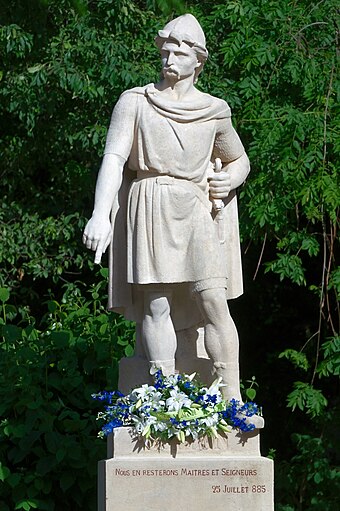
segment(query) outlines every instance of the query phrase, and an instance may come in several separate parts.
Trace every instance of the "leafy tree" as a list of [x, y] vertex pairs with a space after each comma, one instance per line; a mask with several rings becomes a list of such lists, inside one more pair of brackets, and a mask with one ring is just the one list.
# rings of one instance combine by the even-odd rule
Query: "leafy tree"
[[[334, 504], [334, 494], [328, 490], [324, 477], [311, 478], [312, 469], [317, 471], [317, 463], [308, 473], [296, 459], [312, 459], [314, 446], [319, 445], [318, 460], [330, 467], [329, 484], [338, 490], [338, 481], [332, 472], [337, 444], [330, 424], [338, 418], [339, 334], [339, 269], [336, 259], [336, 249], [340, 199], [339, 174], [336, 166], [339, 150], [337, 96], [339, 92], [337, 77], [338, 38], [337, 7], [335, 2], [254, 1], [205, 3], [200, 9], [209, 41], [215, 42], [211, 49], [212, 61], [203, 79], [202, 87], [228, 100], [235, 110], [237, 126], [247, 147], [253, 170], [241, 193], [241, 229], [251, 259], [257, 250], [259, 255], [254, 267], [254, 275], [260, 282], [249, 287], [258, 290], [245, 316], [249, 322], [249, 311], [256, 307], [248, 337], [257, 339], [258, 361], [263, 364], [263, 359], [279, 370], [277, 379], [269, 374], [267, 403], [270, 407], [275, 394], [281, 402], [286, 392], [288, 408], [306, 412], [313, 422], [301, 421], [301, 415], [296, 416], [297, 421], [283, 428], [280, 446], [287, 445], [285, 433], [309, 429], [314, 437], [298, 444], [304, 455], [293, 457], [290, 476], [295, 481], [293, 494], [287, 495], [287, 486], [277, 484], [283, 509], [331, 509]], [[288, 375], [288, 365], [284, 374], [274, 357], [275, 352], [281, 359], [285, 358], [292, 364], [295, 374]], [[263, 339], [270, 329], [268, 343]], [[306, 479], [312, 492], [307, 492]], [[280, 437], [280, 433], [273, 431], [273, 436]], [[271, 331], [269, 323], [277, 325]], [[281, 308], [286, 303], [286, 312]]]
[[[252, 162], [252, 171], [239, 196], [247, 294], [233, 306], [242, 340], [243, 375], [259, 373], [259, 401], [263, 401], [268, 425], [264, 435], [265, 444], [277, 450], [277, 500], [280, 511], [332, 509], [338, 486], [335, 423], [338, 418], [339, 334], [339, 306], [340, 273], [336, 259], [339, 202], [339, 175], [336, 166], [339, 150], [337, 98], [339, 94], [337, 75], [338, 40], [337, 1], [327, 0], [321, 2], [266, 0], [199, 1], [131, 0], [9, 0], [0, 2], [0, 99], [1, 135], [0, 282], [2, 353], [0, 452], [0, 479], [5, 483], [0, 498], [11, 509], [58, 509], [71, 495], [80, 494], [73, 508], [93, 509], [94, 472], [87, 474], [92, 483], [71, 480], [59, 482], [60, 468], [94, 466], [101, 448], [92, 440], [90, 449], [86, 447], [94, 428], [89, 392], [107, 384], [115, 386], [118, 357], [131, 354], [131, 325], [104, 311], [103, 275], [98, 275], [99, 285], [91, 288], [93, 263], [80, 244], [80, 234], [92, 206], [94, 184], [112, 107], [123, 90], [158, 79], [160, 57], [152, 39], [169, 17], [188, 11], [197, 16], [205, 30], [210, 55], [198, 87], [228, 101], [234, 112], [234, 120]], [[56, 453], [66, 436], [79, 456], [71, 460]], [[42, 475], [41, 467], [51, 458], [60, 462]], [[62, 495], [52, 498], [47, 495], [61, 485]], [[293, 432], [294, 443], [288, 445], [287, 437]], [[12, 398], [7, 384], [15, 385]], [[66, 370], [70, 378], [62, 381]]]

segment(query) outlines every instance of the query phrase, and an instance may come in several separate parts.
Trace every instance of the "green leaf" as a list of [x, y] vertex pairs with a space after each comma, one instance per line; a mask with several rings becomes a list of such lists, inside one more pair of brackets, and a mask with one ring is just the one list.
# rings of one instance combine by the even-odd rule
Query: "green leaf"
[[329, 339], [322, 344], [321, 349], [323, 358], [318, 365], [317, 370], [320, 377], [335, 376], [340, 376], [340, 337], [336, 336]]
[[68, 346], [72, 337], [72, 331], [61, 330], [59, 331], [52, 331], [51, 335], [51, 339], [54, 341], [55, 345], [59, 348], [63, 348]]
[[252, 401], [255, 399], [256, 395], [256, 390], [253, 388], [249, 388], [245, 390], [246, 395], [249, 400]]
[[231, 426], [226, 425], [219, 423], [218, 425], [218, 429], [219, 429], [224, 433], [230, 433], [232, 430]]
[[101, 325], [99, 331], [101, 335], [102, 333], [102, 335], [106, 334], [107, 331], [109, 327], [110, 326], [106, 323], [105, 323]]
[[32, 73], [37, 73], [39, 71], [43, 68], [43, 64], [37, 64], [34, 66], [28, 67], [27, 69], [29, 73], [34, 74]]
[[16, 504], [15, 509], [15, 510], [19, 510], [22, 509], [25, 511], [30, 511], [30, 509], [37, 509], [38, 505], [37, 505], [36, 501], [30, 500], [22, 500]]
[[177, 433], [178, 439], [181, 443], [183, 443], [185, 442], [185, 434], [183, 430], [181, 430]]
[[125, 356], [128, 357], [132, 357], [134, 353], [134, 349], [132, 345], [131, 347], [131, 344], [128, 344], [125, 349], [124, 352], [125, 352]]
[[13, 488], [17, 487], [22, 479], [22, 475], [18, 473], [12, 473], [7, 479], [7, 483]]
[[101, 276], [105, 278], [106, 279], [108, 278], [109, 272], [108, 268], [101, 268], [100, 271]]
[[10, 304], [6, 304], [5, 307], [5, 311], [6, 317], [8, 321], [12, 321], [17, 317], [18, 313], [17, 308], [14, 306]]
[[137, 410], [142, 406], [143, 402], [141, 399], [137, 399], [139, 400], [137, 401], [135, 406], [136, 410]]
[[22, 330], [21, 328], [16, 326], [17, 325], [6, 324], [8, 325], [3, 325], [2, 330], [2, 334], [7, 341], [10, 342], [14, 342], [22, 338]]
[[316, 484], [320, 484], [323, 480], [323, 476], [322, 475], [320, 472], [316, 472], [314, 475], [314, 478], [313, 478]]
[[142, 432], [142, 436], [148, 437], [147, 436], [150, 432], [151, 427], [149, 424], [145, 426]]
[[181, 414], [180, 419], [183, 420], [193, 420], [204, 417], [206, 415], [202, 409], [183, 408], [180, 410]]
[[279, 253], [277, 259], [269, 263], [266, 263], [266, 267], [265, 272], [272, 271], [280, 275], [281, 282], [285, 278], [289, 278], [295, 283], [299, 285], [305, 285], [306, 281], [304, 273], [304, 269], [302, 265], [302, 259], [297, 255], [293, 255], [286, 253]]
[[10, 293], [8, 288], [1, 287], [0, 290], [0, 299], [3, 303], [7, 301], [8, 301], [9, 297], [10, 297]]
[[0, 479], [3, 483], [4, 482], [6, 478], [10, 476], [11, 473], [9, 469], [0, 462]]
[[127, 338], [123, 337], [118, 337], [117, 342], [118, 345], [122, 346], [126, 346], [129, 342], [129, 340]]
[[320, 390], [316, 389], [310, 384], [298, 381], [294, 383], [295, 390], [290, 393], [287, 398], [288, 407], [290, 407], [294, 411], [297, 406], [301, 411], [305, 411], [313, 417], [320, 415], [324, 410], [327, 405], [327, 400], [324, 396]]
[[56, 459], [59, 464], [63, 459], [64, 459], [66, 454], [66, 450], [63, 448], [59, 448], [56, 453]]
[[288, 349], [283, 352], [279, 354], [279, 358], [285, 358], [291, 361], [295, 366], [295, 367], [303, 369], [305, 371], [307, 371], [309, 367], [309, 363], [307, 358], [305, 354], [303, 352], [299, 352], [293, 349]]
[[58, 310], [59, 306], [58, 302], [57, 302], [54, 300], [49, 300], [47, 303], [48, 309], [50, 313], [54, 313]]

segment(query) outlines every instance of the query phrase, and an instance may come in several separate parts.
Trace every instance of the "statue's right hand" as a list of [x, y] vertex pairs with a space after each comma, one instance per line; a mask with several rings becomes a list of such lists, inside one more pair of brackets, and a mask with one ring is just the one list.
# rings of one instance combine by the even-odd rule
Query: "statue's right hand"
[[102, 255], [106, 250], [111, 241], [112, 233], [112, 227], [110, 221], [107, 219], [98, 218], [94, 216], [91, 217], [85, 228], [83, 235], [83, 242], [88, 249], [95, 251], [95, 264], [100, 264]]

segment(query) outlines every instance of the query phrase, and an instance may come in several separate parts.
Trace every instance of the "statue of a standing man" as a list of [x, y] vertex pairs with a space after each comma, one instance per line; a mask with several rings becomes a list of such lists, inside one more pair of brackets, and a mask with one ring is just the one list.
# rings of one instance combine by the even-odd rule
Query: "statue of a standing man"
[[[111, 242], [109, 307], [136, 321], [140, 328], [142, 344], [151, 368], [160, 367], [166, 375], [175, 373], [176, 332], [203, 324], [205, 348], [213, 364], [214, 375], [221, 377], [226, 385], [223, 390], [224, 399], [240, 398], [238, 351], [238, 336], [227, 305], [227, 298], [234, 298], [242, 293], [242, 282], [235, 189], [244, 181], [249, 171], [249, 162], [241, 142], [232, 125], [230, 109], [225, 101], [198, 91], [195, 84], [208, 56], [203, 29], [192, 15], [186, 14], [168, 23], [158, 34], [156, 41], [161, 53], [162, 75], [161, 82], [125, 91], [114, 108], [96, 188], [94, 212], [84, 231], [84, 244], [96, 252], [95, 262], [100, 262], [102, 254]], [[217, 174], [216, 167], [222, 161], [222, 169]]]

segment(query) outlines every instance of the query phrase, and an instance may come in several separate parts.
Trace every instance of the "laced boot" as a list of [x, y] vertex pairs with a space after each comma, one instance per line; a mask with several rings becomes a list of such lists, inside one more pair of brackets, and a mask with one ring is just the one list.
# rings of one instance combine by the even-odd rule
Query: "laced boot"
[[241, 402], [242, 400], [240, 390], [239, 376], [239, 372], [238, 368], [233, 365], [222, 362], [215, 362], [213, 365], [213, 375], [218, 378], [222, 378], [223, 387], [221, 387], [221, 392], [224, 400], [229, 401], [232, 399], [234, 399]]
[[150, 373], [151, 375], [156, 374], [157, 370], [161, 369], [164, 376], [169, 376], [175, 374], [175, 359], [172, 359], [168, 360], [160, 360], [150, 361]]
[[[239, 369], [232, 364], [228, 364], [223, 362], [217, 362], [213, 364], [214, 369], [213, 374], [218, 378], [222, 378], [222, 383], [225, 385], [221, 387], [221, 391], [223, 399], [228, 402], [232, 399], [238, 400], [241, 406], [243, 401], [241, 396], [239, 378]], [[256, 429], [260, 429], [264, 427], [264, 418], [258, 415], [254, 415], [250, 417], [240, 413], [239, 418], [245, 418], [246, 424], [254, 424]]]

